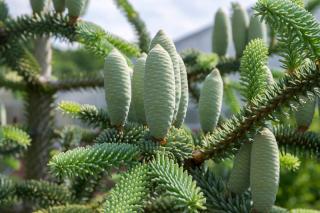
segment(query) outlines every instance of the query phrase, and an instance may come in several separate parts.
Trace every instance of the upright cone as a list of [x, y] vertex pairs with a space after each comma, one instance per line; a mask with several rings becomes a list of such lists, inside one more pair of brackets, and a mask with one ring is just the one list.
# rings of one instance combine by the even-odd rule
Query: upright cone
[[180, 103], [178, 111], [176, 120], [174, 125], [178, 128], [180, 128], [184, 121], [188, 107], [189, 98], [188, 83], [187, 74], [185, 65], [181, 57], [179, 55], [179, 63], [181, 79], [181, 96]]
[[181, 94], [181, 81], [179, 63], [178, 55], [174, 44], [172, 40], [167, 36], [163, 30], [159, 30], [155, 37], [152, 40], [150, 45], [150, 49], [151, 49], [156, 45], [158, 44], [162, 46], [168, 53], [173, 63], [174, 75], [175, 83], [174, 81], [175, 89], [175, 107], [174, 116], [173, 120], [176, 120], [177, 115], [180, 102]]
[[280, 169], [279, 156], [279, 152], [277, 144], [275, 137], [271, 131], [267, 128], [264, 128], [256, 135], [252, 144], [251, 157], [250, 182], [251, 192], [252, 192], [253, 208], [258, 212], [270, 212], [275, 201], [279, 185], [279, 175]]
[[44, 9], [47, 3], [47, 0], [30, 0], [30, 2], [33, 13], [38, 13], [38, 14], [42, 12]]
[[56, 12], [59, 13], [63, 13], [65, 9], [66, 5], [66, 0], [51, 0], [53, 1], [53, 5]]
[[250, 21], [248, 32], [248, 42], [249, 42], [254, 39], [259, 38], [263, 40], [265, 42], [267, 42], [267, 29], [265, 23], [260, 21], [259, 17], [255, 16], [251, 16]]
[[220, 8], [216, 13], [214, 22], [212, 38], [212, 51], [220, 56], [225, 56], [227, 52], [229, 41], [231, 35], [230, 28], [230, 22], [225, 12], [225, 11]]
[[87, 0], [66, 0], [66, 6], [68, 9], [68, 14], [70, 18], [73, 21], [77, 19], [82, 13], [87, 3]]
[[132, 68], [130, 66], [129, 69], [131, 84], [131, 98], [130, 105], [129, 109], [128, 116], [127, 120], [130, 122], [134, 122], [138, 121], [136, 119], [136, 115], [134, 107], [134, 103], [132, 99], [133, 88], [132, 83], [133, 85], [133, 74], [134, 72]]
[[307, 130], [311, 124], [313, 119], [315, 110], [316, 102], [316, 98], [314, 97], [310, 99], [309, 99], [305, 97], [304, 98], [306, 102], [300, 106], [298, 108], [296, 112], [295, 113], [295, 117], [298, 129], [303, 132]]
[[146, 124], [145, 110], [144, 107], [144, 82], [145, 70], [145, 66], [147, 55], [143, 53], [140, 58], [136, 61], [136, 63], [134, 67], [134, 71], [132, 79], [132, 100], [136, 117], [136, 118], [139, 123]]
[[171, 125], [172, 124], [175, 106], [175, 87], [174, 80], [175, 82], [173, 67], [171, 58], [167, 51], [158, 44], [154, 47], [150, 51], [146, 60], [144, 83], [144, 105], [147, 123], [150, 130], [151, 136], [157, 139], [162, 140], [165, 138]]
[[238, 3], [233, 3], [232, 6], [233, 13], [232, 14], [232, 30], [233, 40], [237, 57], [241, 57], [246, 45], [248, 41], [248, 30], [249, 20], [248, 15], [244, 8]]
[[249, 188], [250, 184], [250, 168], [251, 148], [251, 143], [246, 143], [244, 144], [243, 144], [239, 151], [236, 155], [234, 161], [233, 168], [231, 172], [228, 184], [231, 191], [237, 194], [241, 194], [244, 192]]
[[123, 56], [118, 50], [114, 49], [109, 53], [105, 61], [104, 72], [104, 83], [107, 107], [110, 118], [111, 125], [118, 126], [122, 126], [125, 124], [128, 114], [130, 105], [131, 97], [131, 86], [130, 71], [125, 58]]
[[218, 120], [220, 116], [222, 104], [223, 96], [223, 81], [219, 72], [217, 69], [214, 69], [206, 78], [203, 84], [203, 88], [201, 89], [199, 103], [199, 114], [201, 127], [204, 132], [212, 132], [216, 126], [218, 122]]

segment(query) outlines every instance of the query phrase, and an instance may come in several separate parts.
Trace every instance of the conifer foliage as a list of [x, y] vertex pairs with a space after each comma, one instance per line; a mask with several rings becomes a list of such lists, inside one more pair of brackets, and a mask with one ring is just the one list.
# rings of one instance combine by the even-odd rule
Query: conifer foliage
[[[308, 130], [314, 115], [316, 100], [320, 94], [320, 27], [313, 15], [306, 10], [300, 1], [278, 0], [258, 0], [255, 6], [255, 15], [250, 17], [239, 3], [233, 3], [231, 17], [221, 9], [216, 12], [212, 37], [212, 55], [193, 50], [179, 54], [173, 41], [162, 29], [151, 39], [144, 23], [138, 13], [127, 0], [115, 0], [116, 4], [126, 16], [138, 36], [138, 46], [103, 30], [99, 27], [80, 18], [88, 4], [88, 0], [53, 0], [54, 11], [46, 12], [44, 8], [48, 2], [44, 0], [31, 0], [33, 14], [19, 17], [15, 19], [8, 17], [8, 9], [4, 1], [0, 1], [1, 24], [0, 37], [0, 49], [1, 63], [16, 72], [23, 80], [12, 82], [4, 78], [0, 80], [12, 90], [24, 90], [28, 92], [26, 100], [30, 127], [24, 131], [15, 126], [0, 126], [0, 155], [4, 157], [20, 158], [26, 154], [32, 162], [26, 168], [39, 167], [40, 175], [31, 175], [26, 180], [8, 175], [0, 174], [0, 210], [20, 205], [27, 212], [112, 212], [116, 213], [135, 212], [259, 212], [290, 212], [275, 205], [280, 179], [280, 166], [291, 167], [293, 171], [299, 169], [299, 158], [320, 159], [320, 135]], [[79, 43], [96, 56], [105, 58], [103, 73], [105, 78], [81, 79], [73, 81], [42, 81], [39, 65], [26, 45], [28, 41], [44, 35]], [[48, 127], [52, 119], [44, 115], [51, 112], [55, 92], [98, 87], [105, 87], [106, 109], [100, 109], [95, 106], [66, 101], [59, 103], [56, 111], [86, 123], [86, 128], [67, 127], [55, 135], [52, 127]], [[184, 124], [189, 101], [197, 102], [201, 130], [193, 132]], [[212, 162], [218, 163], [227, 159], [234, 159], [233, 167], [228, 178], [219, 176], [213, 172], [215, 168]], [[282, 57], [283, 69], [281, 73], [271, 72], [268, 66], [268, 58], [271, 53]], [[236, 52], [234, 57], [227, 55], [232, 35]], [[55, 143], [55, 149], [51, 151], [51, 143], [41, 143], [33, 138], [51, 141], [54, 137], [58, 138]], [[271, 27], [270, 44], [266, 43], [266, 24]], [[239, 81], [231, 80], [228, 75], [237, 72], [241, 75]], [[41, 113], [42, 119], [33, 112], [34, 107], [39, 110], [49, 108]], [[296, 119], [296, 125], [287, 125], [289, 116]], [[226, 108], [234, 109], [231, 117], [227, 117]], [[34, 137], [42, 126], [40, 137]], [[38, 155], [42, 158], [33, 158], [32, 154]], [[45, 165], [45, 170], [36, 163]]]

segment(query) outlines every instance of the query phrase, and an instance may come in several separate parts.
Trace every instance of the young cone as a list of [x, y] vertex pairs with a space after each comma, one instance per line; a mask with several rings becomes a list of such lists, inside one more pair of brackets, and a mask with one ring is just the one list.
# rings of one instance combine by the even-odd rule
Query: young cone
[[200, 121], [201, 127], [204, 132], [209, 132], [213, 131], [217, 124], [221, 111], [223, 96], [223, 81], [219, 72], [217, 69], [214, 69], [206, 78], [203, 84], [203, 88], [201, 89], [199, 103], [199, 111]]
[[166, 137], [168, 131], [172, 123], [173, 116], [174, 112], [175, 102], [174, 73], [173, 68], [172, 61], [169, 55], [160, 45], [156, 45], [155, 47], [151, 49], [146, 60], [144, 83], [144, 105], [146, 118], [148, 126], [150, 130], [151, 136], [157, 139], [162, 140]]
[[280, 173], [279, 153], [278, 146], [275, 137], [271, 131], [267, 128], [264, 128], [256, 135], [252, 144], [251, 157], [250, 182], [254, 210], [258, 212], [270, 212], [275, 201], [279, 185], [279, 171]]
[[144, 85], [145, 65], [147, 56], [144, 52], [139, 59], [136, 62], [134, 69], [132, 80], [132, 101], [136, 117], [136, 118], [139, 123], [146, 124], [145, 110], [144, 107]]
[[248, 15], [244, 8], [238, 3], [233, 3], [232, 6], [233, 13], [232, 16], [232, 33], [237, 57], [241, 57], [247, 43], [248, 39], [248, 30], [249, 20]]
[[184, 121], [186, 114], [188, 106], [189, 97], [188, 84], [187, 74], [185, 65], [181, 57], [179, 55], [179, 63], [181, 79], [181, 96], [180, 103], [176, 120], [174, 125], [178, 128], [180, 128]]
[[64, 4], [66, 4], [66, 0], [51, 0], [53, 1], [53, 5], [56, 12], [59, 13], [63, 13], [65, 9], [66, 5]]
[[108, 113], [110, 118], [111, 125], [118, 126], [123, 126], [126, 120], [129, 110], [130, 103], [131, 99], [131, 88], [130, 71], [125, 58], [123, 56], [117, 49], [113, 49], [107, 57], [105, 61], [104, 74], [105, 78], [104, 82]]
[[158, 44], [162, 46], [168, 53], [172, 61], [174, 72], [174, 77], [175, 83], [174, 81], [175, 89], [175, 107], [174, 116], [173, 120], [176, 120], [177, 115], [180, 102], [181, 94], [181, 81], [179, 63], [178, 55], [174, 44], [172, 40], [167, 36], [163, 30], [159, 30], [155, 37], [151, 40], [150, 48], [151, 50], [154, 46]]
[[250, 184], [250, 167], [251, 147], [251, 143], [246, 143], [241, 146], [241, 147], [239, 151], [235, 157], [232, 171], [231, 172], [228, 184], [231, 191], [237, 194], [241, 194], [247, 190], [249, 188]]
[[38, 14], [42, 12], [43, 11], [45, 6], [46, 6], [47, 0], [30, 0], [30, 2], [32, 9], [33, 13], [38, 13]]
[[267, 42], [267, 31], [265, 23], [260, 21], [260, 19], [256, 16], [251, 16], [250, 21], [248, 32], [248, 42], [249, 42], [254, 39], [259, 38], [260, 38], [265, 42]]
[[127, 120], [131, 122], [136, 122], [136, 114], [134, 104], [132, 100], [132, 96], [133, 90], [132, 86], [133, 82], [133, 74], [134, 72], [132, 68], [131, 67], [127, 67], [130, 69], [128, 69], [130, 74], [131, 86], [131, 100], [129, 109], [128, 116]]
[[220, 56], [225, 56], [227, 52], [229, 40], [231, 35], [230, 29], [230, 25], [229, 20], [225, 12], [225, 11], [220, 8], [216, 13], [214, 22], [212, 38], [212, 51], [216, 53]]
[[300, 106], [299, 106], [297, 111], [295, 113], [295, 117], [298, 129], [300, 130], [298, 131], [306, 131], [309, 127], [313, 119], [314, 114], [315, 110], [316, 102], [316, 98], [313, 97], [312, 99], [304, 98], [306, 102]]
[[66, 6], [68, 9], [68, 13], [71, 22], [75, 22], [82, 13], [87, 3], [87, 1], [85, 0], [66, 0]]

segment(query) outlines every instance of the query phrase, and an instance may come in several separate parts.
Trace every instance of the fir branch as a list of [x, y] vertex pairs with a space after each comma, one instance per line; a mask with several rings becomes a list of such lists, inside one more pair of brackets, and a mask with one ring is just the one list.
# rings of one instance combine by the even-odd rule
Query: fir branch
[[64, 101], [59, 104], [58, 109], [74, 118], [80, 119], [80, 120], [89, 124], [90, 125], [95, 126], [106, 127], [110, 125], [110, 121], [107, 112], [101, 109], [97, 109], [95, 106], [86, 104], [82, 105], [74, 102], [66, 101]]
[[102, 57], [106, 57], [113, 48], [115, 47], [121, 51], [121, 52], [130, 57], [134, 56], [136, 57], [140, 55], [140, 51], [139, 48], [115, 35], [106, 32], [101, 28], [99, 26], [89, 22], [79, 22], [76, 31], [76, 41], [81, 43], [89, 50], [97, 55]]
[[191, 134], [184, 129], [181, 128], [179, 129], [172, 127], [170, 130], [166, 139], [166, 144], [161, 145], [157, 142], [153, 140], [151, 140], [149, 134], [147, 133], [144, 139], [145, 140], [140, 140], [139, 145], [139, 147], [147, 159], [154, 156], [157, 153], [166, 153], [168, 157], [178, 160], [179, 162], [183, 162], [183, 160], [187, 159], [192, 157], [192, 153], [193, 147], [192, 138]]
[[299, 49], [304, 51], [308, 50], [307, 55], [309, 57], [312, 59], [317, 60], [320, 58], [320, 27], [317, 21], [312, 14], [307, 11], [293, 2], [289, 0], [259, 0], [255, 7], [257, 14], [261, 16], [265, 21], [271, 25], [271, 27], [281, 35], [291, 35], [293, 38], [298, 37], [294, 41], [295, 49]]
[[177, 208], [175, 208], [175, 201], [169, 196], [159, 196], [161, 197], [150, 199], [146, 204], [144, 210], [145, 213], [161, 213], [165, 212], [176, 213], [180, 213], [181, 211], [181, 209]]
[[280, 50], [279, 55], [283, 58], [279, 60], [283, 65], [282, 66], [284, 69], [289, 71], [290, 73], [295, 71], [303, 62], [303, 61], [306, 57], [306, 55], [304, 51], [297, 44], [299, 42], [298, 38], [294, 35], [290, 34], [286, 35], [283, 35], [279, 36], [278, 41], [279, 39], [278, 46], [281, 51]]
[[218, 62], [217, 67], [222, 75], [226, 74], [230, 74], [239, 71], [240, 65], [240, 61], [238, 59], [234, 58], [224, 57], [220, 57], [219, 60], [219, 64]]
[[[40, 67], [38, 63], [31, 53], [27, 50], [23, 48], [16, 43], [11, 45], [9, 49], [4, 52], [3, 53], [0, 49], [0, 54], [5, 61], [5, 62], [12, 70], [16, 71], [19, 75], [23, 77], [24, 80], [32, 84], [36, 84], [41, 85], [41, 83], [39, 80]], [[1, 44], [0, 47], [2, 47]]]
[[47, 85], [49, 87], [56, 91], [69, 91], [83, 89], [81, 90], [90, 89], [96, 89], [101, 88], [105, 85], [104, 84], [103, 78], [96, 77], [98, 78], [83, 78], [75, 79], [61, 80], [52, 82], [48, 82]]
[[101, 185], [102, 181], [105, 176], [105, 172], [101, 172], [93, 175], [88, 175], [84, 178], [80, 177], [77, 177], [71, 180], [70, 190], [73, 196], [75, 201], [78, 202], [85, 203], [89, 201], [93, 198], [98, 189], [101, 189]]
[[214, 67], [218, 64], [219, 57], [215, 54], [208, 54], [192, 49], [182, 52], [181, 56], [186, 66], [188, 75], [188, 79], [192, 79], [196, 76], [202, 76], [202, 78], [197, 77], [197, 79], [204, 79], [206, 75], [210, 73]]
[[10, 90], [14, 92], [17, 91], [21, 91], [25, 89], [26, 87], [25, 83], [24, 82], [16, 81], [9, 79], [6, 78], [0, 74], [0, 87], [2, 87]]
[[301, 163], [298, 157], [295, 156], [288, 153], [281, 153], [280, 156], [280, 168], [282, 169], [286, 169], [293, 172], [298, 170], [300, 166]]
[[142, 125], [134, 123], [128, 123], [120, 133], [116, 128], [110, 128], [103, 131], [95, 140], [96, 143], [126, 143], [138, 145], [141, 152], [146, 158], [150, 158], [158, 152], [166, 152], [170, 156], [175, 159], [182, 161], [188, 158], [192, 157], [193, 144], [192, 143], [192, 136], [184, 129], [179, 129], [172, 127], [169, 132], [166, 141], [168, 142], [165, 144], [160, 146], [159, 143], [150, 139], [149, 130]]
[[17, 197], [23, 200], [32, 202], [43, 208], [55, 205], [59, 205], [69, 203], [72, 199], [71, 194], [65, 187], [52, 183], [45, 181], [27, 180], [25, 181], [17, 182], [16, 187], [16, 193]]
[[15, 19], [10, 19], [5, 22], [5, 26], [0, 36], [0, 41], [1, 45], [6, 45], [5, 48], [9, 48], [11, 44], [18, 43], [22, 42], [22, 41], [26, 42], [30, 39], [33, 39], [37, 37], [48, 36], [53, 35], [59, 38], [62, 38], [73, 41], [76, 29], [76, 25], [70, 25], [68, 18], [61, 15], [48, 13], [36, 14], [31, 16], [25, 15], [20, 16]]
[[149, 169], [147, 165], [138, 165], [133, 168], [127, 173], [123, 174], [120, 180], [111, 191], [109, 196], [108, 194], [104, 207], [104, 212], [109, 213], [117, 213], [134, 212], [138, 212], [142, 211], [143, 207], [144, 200], [148, 197], [149, 174], [148, 176]]
[[94, 53], [103, 57], [105, 57], [113, 47], [115, 47], [128, 56], [138, 56], [140, 53], [139, 48], [132, 44], [116, 36], [106, 32], [101, 28], [91, 23], [83, 21], [79, 21], [76, 25], [69, 25], [69, 19], [59, 14], [46, 13], [44, 14], [38, 14], [31, 16], [26, 16], [28, 15], [21, 16], [14, 20], [9, 20], [5, 22], [5, 26], [3, 30], [0, 34], [0, 41], [1, 47], [0, 51], [3, 52], [10, 49], [13, 44], [23, 42], [21, 41], [27, 42], [28, 40], [43, 36], [53, 36], [70, 41], [77, 41], [85, 46]]
[[56, 138], [57, 136], [59, 142], [63, 148], [63, 150], [67, 150], [81, 145], [81, 142], [92, 143], [94, 139], [97, 135], [98, 134], [96, 131], [90, 130], [76, 126], [71, 125], [69, 126], [65, 126], [62, 130], [56, 131]]
[[65, 176], [73, 178], [78, 177], [85, 178], [90, 175], [96, 175], [109, 169], [113, 167], [118, 167], [121, 165], [127, 165], [134, 164], [138, 157], [140, 153], [138, 147], [133, 145], [127, 144], [109, 144], [105, 143], [92, 146], [83, 147], [79, 147], [72, 150], [66, 152], [60, 153], [54, 156], [49, 163], [49, 166], [53, 174], [57, 176]]
[[243, 194], [239, 195], [235, 195], [231, 194], [228, 190], [225, 182], [221, 179], [215, 176], [212, 171], [206, 170], [208, 171], [203, 171], [203, 169], [197, 169], [192, 171], [192, 175], [196, 181], [198, 186], [201, 188], [206, 198], [206, 206], [209, 212], [228, 212], [232, 213], [245, 212], [250, 212], [251, 208], [251, 200], [249, 195], [247, 192]]
[[243, 53], [243, 57], [241, 59], [240, 73], [241, 91], [242, 94], [246, 99], [249, 102], [255, 97], [259, 94], [263, 94], [263, 93], [267, 86], [267, 77], [265, 67], [268, 57], [268, 50], [264, 43], [264, 41], [260, 39], [254, 39], [247, 45]]
[[87, 205], [72, 204], [70, 205], [66, 205], [51, 207], [47, 209], [43, 209], [33, 212], [36, 213], [98, 213], [99, 211], [95, 208], [91, 206]]
[[223, 78], [224, 92], [225, 96], [224, 97], [225, 103], [227, 103], [229, 108], [230, 109], [232, 113], [238, 113], [240, 110], [240, 104], [235, 92], [234, 87], [234, 85], [233, 85], [235, 82], [230, 81], [229, 78], [225, 77]]
[[146, 52], [147, 53], [149, 51], [150, 37], [149, 33], [144, 22], [140, 17], [139, 14], [127, 0], [115, 0], [115, 2], [117, 5], [123, 12], [126, 16], [128, 21], [132, 24], [135, 29], [137, 35], [139, 39], [139, 46], [142, 52]]
[[26, 133], [23, 131], [15, 127], [11, 126], [2, 126], [4, 127], [0, 127], [0, 154], [16, 154], [27, 149], [31, 142], [30, 136]]
[[181, 167], [173, 161], [163, 155], [158, 155], [150, 164], [151, 168], [152, 180], [163, 190], [164, 190], [166, 195], [171, 196], [174, 201], [176, 207], [182, 208], [186, 211], [191, 212], [197, 212], [202, 209], [204, 209], [205, 199], [200, 189], [196, 185], [191, 176]]
[[15, 201], [16, 197], [16, 190], [15, 183], [11, 178], [4, 175], [0, 174], [0, 206], [5, 206], [11, 204]]
[[212, 133], [204, 139], [204, 146], [202, 150], [194, 151], [193, 156], [194, 160], [199, 163], [208, 158], [212, 157], [216, 160], [232, 155], [238, 150], [246, 138], [250, 137], [250, 133], [255, 130], [257, 126], [261, 125], [263, 121], [269, 118], [273, 118], [272, 116], [274, 112], [281, 107], [290, 105], [292, 107], [294, 102], [299, 102], [299, 95], [304, 96], [310, 93], [318, 94], [320, 85], [320, 73], [318, 68], [315, 69], [305, 68], [298, 74], [294, 74], [291, 76], [287, 76], [282, 80], [267, 89], [265, 95], [260, 95], [253, 100], [250, 104], [242, 109], [240, 113], [225, 122]]
[[143, 140], [146, 134], [147, 130], [145, 126], [134, 123], [129, 123], [125, 125], [124, 129], [120, 132], [115, 128], [109, 128], [105, 130], [95, 139], [95, 143], [120, 143], [137, 144], [142, 140]]
[[273, 128], [273, 131], [277, 141], [279, 147], [282, 152], [286, 153], [288, 152], [298, 156], [310, 157], [314, 157], [318, 159], [320, 159], [320, 136], [317, 134], [313, 132], [300, 132], [296, 130], [297, 129], [290, 126], [286, 126], [282, 125], [281, 126], [277, 126]]

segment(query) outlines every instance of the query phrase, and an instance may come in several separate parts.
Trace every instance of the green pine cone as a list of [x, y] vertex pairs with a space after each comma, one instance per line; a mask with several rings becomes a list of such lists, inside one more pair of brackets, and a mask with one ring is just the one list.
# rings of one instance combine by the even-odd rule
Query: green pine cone
[[158, 139], [164, 139], [166, 136], [171, 125], [172, 124], [175, 106], [175, 82], [172, 61], [169, 54], [159, 45], [157, 45], [150, 51], [146, 61], [144, 83], [144, 105], [146, 118], [149, 129], [152, 136]]
[[295, 113], [295, 117], [298, 129], [302, 131], [306, 131], [309, 127], [312, 122], [314, 115], [316, 102], [316, 98], [308, 99], [307, 97], [303, 97], [303, 99], [307, 102], [298, 107], [297, 111]]
[[130, 71], [125, 58], [123, 56], [117, 49], [113, 49], [109, 54], [105, 60], [104, 75], [105, 76], [104, 81], [106, 99], [108, 112], [110, 119], [111, 125], [118, 126], [123, 126], [125, 122], [128, 115], [130, 105], [131, 97], [131, 86]]
[[175, 87], [175, 108], [173, 121], [177, 119], [176, 118], [178, 111], [181, 95], [181, 81], [179, 63], [178, 55], [173, 41], [167, 36], [163, 30], [159, 30], [155, 37], [152, 40], [150, 45], [150, 49], [151, 49], [157, 44], [161, 45], [168, 53], [169, 54], [172, 61], [174, 71]]
[[68, 13], [70, 17], [79, 17], [82, 13], [87, 3], [87, 0], [66, 0], [66, 6], [68, 9]]
[[272, 132], [268, 128], [264, 128], [256, 135], [252, 144], [251, 157], [250, 182], [253, 204], [253, 208], [258, 212], [270, 212], [275, 201], [279, 185], [279, 175], [280, 169], [279, 156], [279, 152], [277, 144], [275, 137]]
[[176, 120], [174, 124], [177, 128], [180, 128], [183, 123], [186, 116], [186, 114], [188, 106], [189, 99], [188, 82], [186, 68], [184, 63], [182, 59], [179, 54], [179, 63], [181, 79], [181, 97], [178, 111]]
[[218, 122], [218, 121], [221, 111], [223, 96], [223, 81], [219, 72], [217, 69], [214, 69], [206, 78], [203, 84], [203, 88], [201, 89], [199, 103], [199, 111], [200, 121], [201, 127], [204, 132], [212, 132], [216, 126]]
[[231, 20], [232, 24], [232, 31], [233, 41], [235, 46], [236, 56], [238, 57], [242, 56], [242, 54], [244, 50], [248, 40], [248, 32], [249, 18], [247, 13], [243, 7], [238, 3], [234, 3], [233, 2], [232, 7], [233, 12]]
[[30, 2], [33, 13], [41, 13], [44, 9], [45, 5], [46, 7], [47, 0], [30, 0]]
[[251, 143], [244, 143], [235, 157], [232, 171], [231, 172], [228, 184], [231, 191], [237, 194], [241, 194], [247, 190], [249, 188], [250, 184], [250, 167], [251, 147]]
[[231, 35], [230, 29], [230, 25], [229, 20], [224, 10], [220, 8], [216, 13], [214, 22], [212, 38], [212, 51], [216, 53], [220, 56], [225, 56], [227, 52], [229, 40]]
[[131, 87], [131, 100], [129, 109], [128, 118], [127, 120], [131, 122], [136, 122], [136, 114], [134, 104], [132, 100], [132, 96], [133, 90], [132, 86], [133, 80], [133, 72], [134, 72], [132, 68], [130, 67], [128, 67], [129, 73], [130, 73]]
[[132, 102], [134, 107], [135, 115], [136, 113], [136, 118], [139, 123], [146, 124], [145, 110], [144, 107], [144, 84], [145, 66], [147, 55], [143, 53], [140, 58], [136, 61], [136, 63], [134, 67], [134, 71], [132, 79]]
[[53, 5], [56, 12], [59, 13], [63, 13], [65, 9], [66, 5], [65, 6], [66, 0], [51, 0], [53, 1]]
[[84, 5], [81, 11], [80, 16], [84, 16], [85, 15], [87, 11], [89, 6], [90, 0], [84, 0]]
[[267, 42], [267, 29], [265, 23], [260, 21], [259, 17], [252, 15], [254, 16], [251, 16], [249, 25], [248, 34], [248, 42], [249, 42], [254, 39], [259, 38], [263, 40], [265, 42]]

